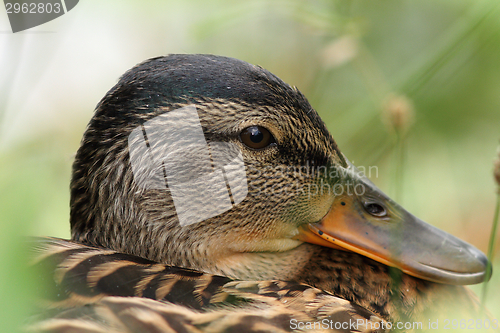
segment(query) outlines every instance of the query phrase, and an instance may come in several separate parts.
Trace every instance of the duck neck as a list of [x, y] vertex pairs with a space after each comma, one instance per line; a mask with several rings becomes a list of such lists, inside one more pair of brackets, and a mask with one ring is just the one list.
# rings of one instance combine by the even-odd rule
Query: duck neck
[[234, 253], [227, 255], [223, 258], [219, 258], [216, 263], [211, 263], [193, 268], [202, 270], [212, 274], [222, 275], [241, 280], [277, 280], [292, 281], [296, 280], [296, 275], [307, 263], [311, 261], [314, 254], [317, 250], [317, 246], [310, 244], [303, 244], [289, 251], [279, 252], [256, 252]]
[[463, 286], [448, 285], [435, 283], [419, 279], [403, 273], [397, 281], [390, 273], [390, 268], [369, 258], [350, 252], [322, 247], [315, 247], [310, 260], [295, 275], [293, 280], [311, 285], [345, 299], [371, 311], [385, 319], [391, 321], [426, 320], [433, 317], [445, 315], [435, 311], [449, 308], [449, 304], [461, 304], [462, 310], [471, 313], [475, 311], [475, 304], [470, 291]]

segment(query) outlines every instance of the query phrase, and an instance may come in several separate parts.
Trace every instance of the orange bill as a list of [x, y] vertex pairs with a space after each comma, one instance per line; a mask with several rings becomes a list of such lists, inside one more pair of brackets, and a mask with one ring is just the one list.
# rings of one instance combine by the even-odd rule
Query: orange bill
[[[451, 284], [469, 284], [480, 283], [489, 278], [486, 273], [487, 259], [483, 253], [471, 245], [451, 235], [422, 221], [409, 213], [396, 203], [390, 199], [366, 178], [360, 178], [355, 180], [358, 185], [357, 193], [344, 194], [336, 196], [328, 213], [319, 222], [306, 224], [300, 227], [300, 234], [294, 238], [307, 242], [329, 247], [351, 251], [367, 257], [389, 266], [397, 267], [405, 273], [429, 281]], [[359, 184], [363, 185], [363, 191], [359, 190]]]

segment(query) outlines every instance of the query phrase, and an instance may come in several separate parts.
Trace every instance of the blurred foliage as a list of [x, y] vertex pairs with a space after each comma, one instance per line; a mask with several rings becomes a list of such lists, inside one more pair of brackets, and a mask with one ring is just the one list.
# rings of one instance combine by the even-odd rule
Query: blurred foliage
[[[0, 322], [7, 333], [28, 311], [28, 297], [36, 287], [36, 275], [25, 270], [26, 257], [22, 235], [69, 237], [69, 183], [72, 158], [93, 109], [99, 100], [124, 71], [147, 58], [169, 53], [210, 53], [230, 56], [260, 65], [301, 90], [324, 119], [343, 152], [357, 165], [378, 166], [378, 174], [371, 178], [383, 189], [393, 194], [393, 134], [387, 124], [387, 105], [402, 97], [413, 110], [411, 125], [405, 137], [404, 166], [401, 182], [403, 206], [425, 220], [458, 236], [486, 251], [495, 202], [492, 163], [500, 134], [500, 9], [496, 0], [371, 0], [328, 0], [186, 1], [154, 1], [146, 3], [117, 0], [104, 2], [83, 1], [64, 17], [22, 33], [10, 34], [6, 16], [0, 16], [0, 57], [0, 240]], [[488, 290], [491, 295], [500, 295], [500, 276], [495, 270]], [[495, 316], [500, 317], [500, 298], [489, 296], [487, 305]], [[496, 264], [500, 263], [500, 249], [495, 248]]]

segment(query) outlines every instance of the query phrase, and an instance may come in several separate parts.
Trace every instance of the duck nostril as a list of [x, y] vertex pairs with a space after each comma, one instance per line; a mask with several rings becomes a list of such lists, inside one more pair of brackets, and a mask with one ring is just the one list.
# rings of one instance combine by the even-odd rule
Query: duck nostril
[[372, 203], [365, 203], [364, 206], [365, 210], [370, 214], [376, 217], [383, 217], [387, 215], [387, 212], [385, 208], [381, 205], [380, 204], [371, 202]]

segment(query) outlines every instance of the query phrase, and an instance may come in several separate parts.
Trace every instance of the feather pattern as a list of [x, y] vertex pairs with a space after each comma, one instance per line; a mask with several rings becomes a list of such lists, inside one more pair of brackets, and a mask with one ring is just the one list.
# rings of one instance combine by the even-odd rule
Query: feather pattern
[[317, 323], [318, 329], [311, 332], [325, 331], [325, 325], [335, 327], [335, 323], [363, 323], [354, 325], [361, 332], [382, 332], [385, 321], [369, 311], [351, 302], [305, 284], [280, 281], [241, 281], [157, 263], [141, 258], [60, 239], [37, 239], [34, 249], [34, 265], [53, 274], [45, 280], [52, 285], [46, 289], [52, 291], [43, 301], [43, 307], [51, 309], [45, 313], [46, 318], [28, 327], [30, 331], [45, 332], [183, 332], [289, 332], [300, 323]]

